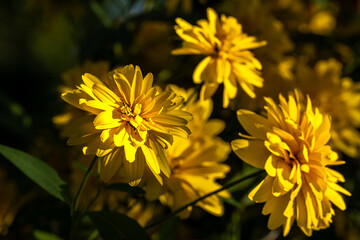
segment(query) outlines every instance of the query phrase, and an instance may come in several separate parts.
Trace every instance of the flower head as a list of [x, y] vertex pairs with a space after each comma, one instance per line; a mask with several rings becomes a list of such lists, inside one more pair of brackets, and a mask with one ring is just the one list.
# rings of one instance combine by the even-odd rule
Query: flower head
[[193, 81], [198, 84], [204, 82], [201, 93], [202, 98], [206, 99], [212, 96], [215, 92], [220, 84], [224, 83], [223, 102], [223, 106], [227, 108], [230, 100], [235, 98], [237, 94], [237, 87], [239, 84], [250, 97], [255, 98], [254, 86], [259, 87], [263, 86], [263, 80], [260, 76], [261, 64], [253, 55], [249, 50], [265, 45], [265, 42], [257, 42], [255, 38], [247, 35], [242, 31], [242, 27], [234, 17], [227, 17], [223, 15], [219, 18], [216, 12], [212, 9], [208, 7], [207, 14], [208, 20], [203, 19], [198, 21], [198, 26], [193, 26], [181, 18], [177, 18], [175, 29], [177, 34], [184, 40], [182, 48], [177, 49], [172, 52], [174, 54], [199, 54], [207, 56], [198, 65], [194, 71], [193, 76]]
[[160, 172], [169, 177], [170, 170], [164, 154], [165, 148], [172, 144], [174, 136], [187, 138], [190, 133], [189, 129], [185, 126], [192, 118], [191, 114], [178, 108], [182, 102], [172, 91], [164, 91], [160, 93], [153, 86], [153, 77], [151, 73], [143, 77], [139, 66], [128, 65], [123, 68], [116, 69], [108, 74], [107, 82], [102, 81], [90, 74], [84, 74], [82, 78], [83, 82], [76, 90], [62, 94], [64, 100], [74, 106], [87, 112], [87, 115], [79, 119], [72, 124], [72, 134], [67, 143], [71, 145], [84, 145], [83, 150], [85, 155], [95, 154], [101, 158], [100, 174], [103, 181], [107, 182], [118, 172], [123, 171], [130, 184], [134, 185], [140, 183], [146, 164], [161, 184]]
[[249, 111], [242, 109], [238, 111], [238, 118], [243, 127], [251, 136], [240, 135], [246, 139], [237, 139], [232, 142], [232, 147], [236, 154], [244, 161], [253, 166], [264, 169], [268, 175], [260, 184], [251, 191], [249, 198], [256, 202], [266, 202], [262, 212], [264, 215], [271, 214], [267, 225], [271, 230], [284, 225], [284, 237], [288, 234], [293, 223], [296, 219], [297, 224], [306, 235], [310, 236], [313, 230], [325, 229], [331, 224], [334, 211], [331, 202], [343, 211], [346, 207], [344, 201], [339, 193], [350, 195], [348, 191], [337, 184], [337, 182], [344, 182], [344, 177], [327, 166], [343, 164], [343, 161], [339, 161], [336, 153], [331, 150], [330, 146], [326, 145], [330, 138], [330, 120], [328, 116], [321, 114], [317, 108], [313, 110], [310, 98], [308, 97], [305, 111], [301, 107], [297, 92], [293, 95], [289, 95], [288, 101], [281, 95], [279, 96], [280, 104], [278, 105], [271, 99], [265, 97], [267, 114], [266, 118]]
[[[230, 145], [215, 135], [222, 131], [225, 125], [221, 120], [208, 120], [209, 116], [212, 111], [212, 102], [210, 98], [204, 101], [196, 101], [196, 95], [192, 89], [186, 91], [173, 85], [169, 87], [173, 91], [183, 93], [187, 103], [182, 109], [188, 111], [193, 114], [194, 119], [188, 127], [194, 132], [198, 133], [188, 139], [174, 138], [174, 144], [167, 149], [166, 153], [166, 157], [172, 173], [169, 178], [164, 179], [164, 185], [160, 186], [156, 181], [148, 181], [146, 187], [146, 197], [151, 200], [160, 199], [161, 203], [170, 207], [175, 210], [200, 197], [222, 187], [216, 180], [224, 178], [230, 167], [222, 162], [226, 160], [230, 150]], [[213, 215], [219, 216], [223, 214], [223, 207], [218, 196], [229, 197], [228, 191], [222, 191], [217, 195], [213, 195], [197, 203], [197, 205]], [[192, 208], [190, 207], [180, 213], [180, 217], [185, 218], [189, 217]]]
[[309, 95], [313, 101], [314, 106], [318, 107], [323, 112], [331, 116], [332, 120], [332, 138], [331, 142], [333, 146], [351, 157], [355, 157], [358, 156], [358, 149], [360, 145], [360, 134], [357, 128], [360, 128], [360, 83], [356, 83], [347, 77], [341, 77], [342, 73], [342, 65], [334, 59], [330, 59], [325, 61], [319, 61], [313, 69], [302, 63], [297, 64], [296, 74], [295, 75], [297, 83], [302, 92]]

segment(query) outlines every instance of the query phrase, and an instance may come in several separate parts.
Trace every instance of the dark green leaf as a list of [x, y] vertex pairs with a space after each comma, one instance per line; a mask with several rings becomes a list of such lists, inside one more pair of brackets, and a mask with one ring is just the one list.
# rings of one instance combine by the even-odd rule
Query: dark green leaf
[[107, 189], [116, 190], [129, 193], [140, 194], [144, 194], [145, 192], [144, 190], [139, 187], [133, 187], [126, 183], [115, 183], [113, 184], [107, 185], [105, 188]]
[[79, 169], [85, 172], [87, 171], [87, 167], [86, 167], [81, 163], [77, 161], [76, 160], [75, 164]]
[[105, 240], [121, 239], [132, 240], [150, 240], [150, 238], [145, 231], [135, 220], [130, 218], [125, 215], [115, 212], [109, 212], [102, 211], [98, 212], [89, 212], [88, 214], [92, 220], [94, 224], [99, 231], [101, 237]]
[[38, 240], [62, 240], [61, 238], [51, 233], [38, 230], [35, 230], [33, 234], [35, 239]]
[[29, 154], [13, 148], [0, 144], [0, 153], [17, 167], [21, 171], [32, 180], [45, 190], [60, 200], [69, 204], [71, 203], [71, 199], [67, 184], [60, 178], [58, 174], [54, 169], [44, 162], [34, 157]]

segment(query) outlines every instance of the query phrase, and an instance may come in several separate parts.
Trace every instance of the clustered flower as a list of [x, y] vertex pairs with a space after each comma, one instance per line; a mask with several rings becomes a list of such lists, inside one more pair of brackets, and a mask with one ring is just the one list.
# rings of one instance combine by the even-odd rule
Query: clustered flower
[[[230, 151], [230, 145], [217, 136], [224, 129], [225, 124], [222, 120], [214, 119], [209, 120], [213, 105], [211, 98], [203, 101], [196, 100], [197, 95], [193, 89], [186, 90], [170, 84], [169, 89], [183, 96], [186, 100], [186, 104], [181, 107], [182, 110], [189, 112], [195, 117], [188, 125], [191, 131], [195, 133], [188, 139], [174, 137], [174, 143], [169, 148], [166, 153], [166, 157], [172, 173], [169, 178], [164, 178], [164, 185], [163, 187], [156, 181], [149, 179], [146, 188], [146, 197], [150, 200], [158, 199], [165, 205], [169, 206], [172, 210], [176, 210], [190, 202], [213, 191], [220, 189], [221, 185], [215, 180], [224, 178], [231, 168], [222, 162], [226, 160]], [[217, 195], [213, 195], [197, 203], [197, 205], [212, 214], [218, 216], [223, 215], [223, 207], [218, 196], [228, 198], [231, 196], [227, 190], [221, 192]], [[191, 206], [180, 213], [180, 217], [185, 218], [189, 217], [191, 212]]]
[[[195, 67], [192, 77], [195, 84], [203, 84], [199, 95], [193, 87], [187, 90], [171, 84], [164, 89], [153, 85], [153, 75], [150, 73], [143, 77], [140, 67], [131, 65], [117, 68], [100, 76], [84, 73], [73, 91], [64, 87], [62, 99], [81, 110], [75, 113], [68, 109], [66, 113], [55, 118], [55, 122], [65, 127], [69, 145], [81, 145], [84, 154], [98, 157], [100, 179], [107, 184], [118, 181], [143, 188], [148, 202], [156, 200], [174, 211], [205, 195], [223, 188], [216, 180], [225, 178], [231, 167], [224, 163], [232, 149], [239, 158], [254, 167], [264, 169], [267, 175], [248, 195], [253, 202], [265, 203], [262, 213], [269, 216], [268, 227], [273, 230], [283, 225], [283, 236], [288, 235], [294, 221], [307, 236], [312, 236], [312, 231], [329, 227], [335, 212], [332, 205], [344, 211], [346, 206], [341, 194], [352, 195], [338, 183], [346, 181], [342, 175], [331, 167], [344, 164], [328, 143], [333, 135], [332, 146], [354, 157], [360, 144], [360, 136], [357, 129], [360, 125], [359, 98], [359, 85], [348, 78], [341, 78], [341, 64], [334, 59], [318, 62], [313, 69], [299, 63], [294, 74], [290, 71], [294, 61], [280, 57], [276, 59], [272, 71], [283, 70], [279, 75], [286, 76], [298, 88], [289, 94], [288, 100], [280, 93], [278, 105], [271, 97], [265, 97], [265, 117], [243, 108], [237, 111], [238, 121], [249, 135], [239, 134], [241, 138], [232, 141], [230, 145], [218, 136], [225, 128], [225, 122], [218, 119], [210, 119], [213, 109], [212, 97], [220, 85], [223, 84], [223, 108], [229, 107], [230, 101], [239, 96], [238, 86], [251, 98], [256, 98], [255, 87], [262, 88], [264, 80], [261, 75], [262, 65], [250, 50], [263, 47], [266, 43], [244, 33], [242, 26], [235, 17], [219, 15], [212, 9], [207, 8], [207, 19], [200, 19], [195, 26], [180, 18], [176, 19], [175, 32], [183, 41], [181, 47], [172, 51], [173, 55], [205, 55], [204, 59]], [[231, 198], [230, 192], [225, 189], [196, 203], [199, 207], [216, 216], [223, 216], [224, 208], [220, 198]], [[135, 204], [131, 214], [144, 224], [152, 217], [154, 205]], [[104, 198], [96, 200], [96, 210], [112, 204], [124, 197], [120, 194], [113, 199], [108, 193]], [[193, 205], [179, 213], [180, 218], [189, 218]], [[87, 191], [95, 195], [97, 185], [93, 184]], [[108, 68], [103, 62], [99, 69]], [[282, 34], [284, 25], [277, 28]], [[148, 213], [142, 215], [141, 210]]]

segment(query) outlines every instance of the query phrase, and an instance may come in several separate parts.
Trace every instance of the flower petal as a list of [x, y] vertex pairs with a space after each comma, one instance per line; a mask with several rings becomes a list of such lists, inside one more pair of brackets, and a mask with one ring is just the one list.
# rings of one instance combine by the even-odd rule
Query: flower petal
[[269, 156], [270, 155], [269, 151], [265, 148], [264, 143], [263, 141], [255, 140], [236, 139], [238, 140], [232, 140], [231, 145], [233, 150], [236, 154], [239, 157], [245, 162], [255, 167], [259, 168], [264, 169], [266, 160]]

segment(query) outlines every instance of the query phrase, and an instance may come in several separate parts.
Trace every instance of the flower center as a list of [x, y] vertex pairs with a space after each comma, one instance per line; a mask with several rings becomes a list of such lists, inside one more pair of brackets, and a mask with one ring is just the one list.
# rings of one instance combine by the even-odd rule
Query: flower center
[[122, 119], [126, 121], [130, 124], [135, 128], [137, 129], [144, 119], [140, 116], [142, 106], [143, 105], [138, 103], [133, 106], [133, 108], [124, 103], [119, 109]]

